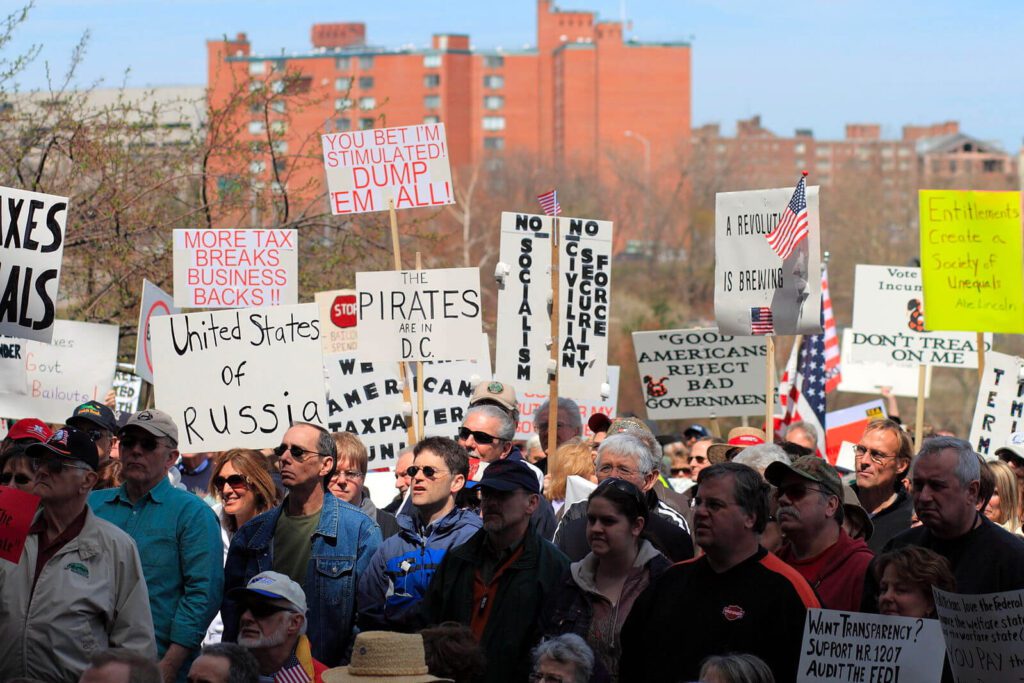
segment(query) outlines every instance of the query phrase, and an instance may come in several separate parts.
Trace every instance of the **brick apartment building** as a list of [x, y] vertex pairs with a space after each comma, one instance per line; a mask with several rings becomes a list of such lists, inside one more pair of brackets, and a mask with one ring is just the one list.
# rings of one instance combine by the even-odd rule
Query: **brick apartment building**
[[495, 154], [524, 153], [538, 159], [539, 163], [578, 164], [584, 168], [602, 168], [616, 155], [628, 155], [651, 172], [678, 164], [679, 150], [685, 149], [691, 134], [690, 47], [685, 43], [637, 43], [624, 39], [621, 21], [599, 21], [593, 12], [559, 10], [548, 0], [538, 0], [536, 46], [521, 50], [473, 49], [468, 35], [434, 33], [430, 49], [376, 47], [367, 43], [366, 26], [360, 23], [318, 24], [312, 27], [312, 48], [301, 54], [255, 55], [244, 33], [231, 40], [207, 41], [210, 110], [228, 110], [241, 93], [281, 95], [263, 112], [256, 103], [233, 110], [231, 126], [252, 143], [253, 156], [247, 159], [248, 177], [238, 154], [225, 154], [211, 162], [223, 190], [225, 177], [262, 188], [298, 190], [313, 198], [323, 192], [323, 168], [317, 159], [320, 133], [364, 128], [444, 122], [453, 171], [482, 161]]

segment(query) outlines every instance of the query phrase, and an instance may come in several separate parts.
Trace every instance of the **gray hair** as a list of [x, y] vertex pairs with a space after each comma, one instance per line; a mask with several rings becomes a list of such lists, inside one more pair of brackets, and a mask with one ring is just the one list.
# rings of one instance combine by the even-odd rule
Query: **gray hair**
[[498, 428], [496, 436], [505, 441], [511, 441], [515, 438], [516, 430], [516, 424], [512, 419], [508, 412], [500, 407], [490, 404], [482, 404], [471, 407], [467, 412], [463, 424], [471, 415], [478, 414], [498, 421]]
[[659, 468], [648, 446], [642, 440], [633, 434], [621, 433], [608, 437], [603, 440], [598, 449], [595, 464], [595, 469], [600, 469], [603, 456], [607, 452], [612, 452], [620, 456], [631, 457], [636, 460], [638, 469], [644, 477]]
[[[582, 435], [582, 419], [579, 407], [577, 403], [571, 399], [563, 397], [557, 398], [559, 414], [566, 413], [577, 435]], [[547, 424], [549, 420], [549, 416], [550, 404], [549, 400], [546, 400], [533, 412], [535, 425], [539, 423]]]
[[775, 683], [775, 678], [767, 664], [755, 655], [746, 653], [734, 653], [732, 654], [711, 656], [703, 661], [699, 674], [702, 681], [709, 679], [709, 674], [716, 673], [721, 675], [714, 680], [725, 680], [734, 683]]
[[228, 660], [229, 668], [227, 683], [259, 683], [259, 665], [252, 653], [247, 649], [235, 643], [222, 642], [204, 646], [201, 651], [200, 656], [211, 656], [222, 657]]
[[535, 672], [542, 658], [546, 657], [556, 662], [566, 664], [572, 664], [574, 671], [574, 679], [572, 683], [586, 683], [590, 679], [594, 664], [594, 656], [591, 649], [584, 639], [573, 633], [566, 633], [543, 641], [532, 650]]
[[803, 421], [796, 421], [790, 424], [786, 432], [786, 439], [793, 431], [802, 431], [807, 434], [807, 435], [811, 441], [818, 442], [818, 431], [813, 425]]
[[963, 489], [973, 481], [980, 481], [981, 476], [980, 467], [980, 456], [975, 452], [967, 441], [953, 437], [938, 436], [924, 440], [921, 449], [915, 458], [911, 473], [911, 478], [919, 461], [923, 458], [932, 456], [944, 450], [954, 450], [957, 454], [958, 462], [953, 472]]
[[764, 443], [747, 447], [734, 457], [732, 461], [753, 468], [762, 474], [772, 462], [780, 462], [787, 465], [791, 464], [791, 460], [781, 447], [773, 443]]

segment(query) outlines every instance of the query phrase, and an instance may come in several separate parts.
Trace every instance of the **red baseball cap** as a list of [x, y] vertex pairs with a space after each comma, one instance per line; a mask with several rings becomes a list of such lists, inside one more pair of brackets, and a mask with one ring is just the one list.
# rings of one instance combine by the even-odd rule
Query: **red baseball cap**
[[7, 437], [15, 441], [28, 440], [44, 443], [52, 436], [52, 430], [42, 421], [36, 418], [25, 418], [17, 421], [9, 428]]

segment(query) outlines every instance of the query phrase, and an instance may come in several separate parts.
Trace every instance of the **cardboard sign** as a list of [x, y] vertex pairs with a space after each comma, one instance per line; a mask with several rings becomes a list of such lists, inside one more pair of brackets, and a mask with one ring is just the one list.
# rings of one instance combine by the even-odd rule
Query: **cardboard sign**
[[315, 299], [320, 314], [323, 352], [325, 356], [344, 353], [355, 353], [357, 346], [357, 299], [355, 290], [347, 289], [321, 292], [315, 293]]
[[27, 536], [40, 499], [39, 497], [12, 487], [0, 486], [0, 558], [15, 564], [19, 563]]
[[957, 681], [984, 681], [988, 683], [1008, 683], [1020, 681], [1024, 676], [1024, 628], [1024, 590], [974, 595], [954, 594], [933, 587], [935, 603], [946, 645], [947, 655]]
[[[918, 393], [918, 371], [916, 366], [887, 363], [855, 361], [852, 357], [852, 347], [853, 329], [847, 328], [842, 332], [841, 355], [842, 377], [837, 389], [843, 392], [856, 393], [879, 394], [882, 386], [889, 386], [893, 395], [900, 397], [916, 397]], [[930, 364], [926, 369], [925, 389], [924, 396], [929, 398], [932, 371]]]
[[836, 465], [840, 447], [843, 441], [858, 443], [867, 425], [871, 420], [880, 419], [887, 417], [883, 401], [878, 399], [827, 413], [825, 417], [826, 430], [827, 458], [831, 464]]
[[28, 389], [27, 371], [26, 367], [27, 341], [12, 337], [0, 337], [0, 393], [25, 395]]
[[359, 360], [354, 353], [329, 355], [324, 357], [328, 386], [328, 409], [327, 428], [332, 431], [346, 431], [357, 435], [368, 449], [369, 468], [394, 467], [400, 452], [408, 444], [407, 427], [412, 407], [405, 404], [397, 364], [393, 362], [376, 364]]
[[548, 390], [547, 366], [552, 354], [546, 345], [551, 336], [548, 298], [551, 292], [551, 238], [553, 219], [549, 216], [503, 212], [501, 219], [500, 254], [499, 261], [509, 266], [510, 271], [498, 284], [495, 376], [515, 383], [518, 391], [547, 394]]
[[976, 402], [969, 440], [973, 448], [980, 454], [993, 457], [997, 449], [1010, 443], [1010, 436], [1016, 432], [1024, 430], [1024, 386], [1021, 382], [1021, 373], [1024, 359], [996, 352], [987, 352], [985, 364]]
[[177, 306], [187, 308], [251, 308], [268, 306], [297, 304], [297, 230], [267, 229], [242, 230], [238, 229], [174, 229], [174, 301]]
[[314, 303], [300, 305], [229, 311], [214, 311], [158, 317], [151, 322], [155, 375], [156, 407], [172, 415], [178, 426], [181, 452], [203, 452], [242, 448], [263, 448], [277, 446], [291, 423], [298, 421], [325, 424], [327, 419], [318, 311]]
[[[601, 412], [614, 418], [617, 412], [617, 399], [619, 388], [619, 382], [620, 370], [619, 366], [608, 366], [607, 380], [611, 390], [608, 399], [601, 399], [599, 394], [594, 394], [595, 398], [581, 399], [569, 396], [579, 405], [583, 431], [582, 438], [588, 439], [593, 437], [593, 432], [588, 428], [587, 423], [590, 417], [597, 412]], [[535, 412], [548, 397], [547, 393], [517, 392], [517, 398], [520, 418], [515, 439], [520, 440], [528, 440], [535, 432], [533, 423]], [[559, 396], [563, 396], [560, 391]]]
[[0, 283], [3, 287], [0, 297], [0, 335], [7, 335], [29, 340], [49, 343], [54, 333], [55, 318], [67, 218], [68, 198], [0, 186]]
[[115, 396], [117, 412], [130, 415], [138, 411], [143, 379], [136, 374], [117, 370], [113, 382], [113, 389]]
[[991, 192], [944, 190], [919, 190], [921, 258], [924, 288], [930, 305], [931, 325], [938, 329], [1009, 333], [1024, 333], [1024, 278], [1020, 192]]
[[[489, 350], [488, 338], [486, 334], [480, 334], [478, 352], [472, 361], [432, 362], [423, 364], [424, 418], [424, 436], [441, 436], [452, 438], [458, 431], [465, 416], [473, 389], [479, 382], [492, 377]], [[419, 391], [419, 383], [417, 378], [414, 394]], [[418, 405], [418, 398], [414, 398], [414, 405]]]
[[333, 215], [362, 213], [387, 210], [392, 201], [396, 210], [411, 208], [438, 206], [454, 203], [444, 123], [330, 133], [322, 136], [323, 155], [329, 192], [329, 203]]
[[813, 608], [807, 611], [797, 682], [870, 681], [892, 683], [933, 683], [941, 679], [944, 656], [942, 633], [938, 620], [846, 612]]
[[360, 360], [372, 362], [435, 360], [460, 360], [476, 358], [482, 328], [479, 268], [452, 268], [431, 270], [359, 272], [356, 276], [356, 287], [358, 294], [358, 335], [367, 341], [358, 345], [357, 354]]
[[806, 193], [809, 221], [809, 233], [784, 262], [768, 245], [767, 236], [775, 229], [793, 194], [793, 187], [716, 194], [716, 225], [715, 314], [719, 330], [726, 335], [774, 334], [779, 335], [821, 333], [821, 284], [819, 202], [818, 187], [808, 187]]
[[50, 344], [31, 341], [25, 343], [25, 360], [28, 384], [26, 395], [0, 394], [0, 415], [15, 419], [35, 417], [47, 422], [62, 423], [71, 415], [76, 407], [89, 400], [103, 401], [111, 388], [116, 366], [119, 335], [118, 325], [112, 325], [56, 320]]
[[724, 335], [714, 328], [633, 332], [633, 344], [648, 418], [652, 420], [760, 415], [765, 413], [765, 378], [767, 359], [767, 344], [763, 338]]
[[179, 314], [180, 310], [174, 305], [173, 297], [151, 282], [144, 280], [138, 327], [135, 360], [135, 371], [138, 376], [151, 384], [153, 383], [153, 368], [150, 329], [149, 325], [152, 318], [163, 315]]

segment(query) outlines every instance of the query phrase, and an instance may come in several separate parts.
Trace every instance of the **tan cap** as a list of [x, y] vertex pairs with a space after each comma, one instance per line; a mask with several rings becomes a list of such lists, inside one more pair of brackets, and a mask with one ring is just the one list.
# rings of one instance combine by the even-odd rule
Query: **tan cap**
[[498, 405], [511, 412], [518, 412], [518, 407], [515, 389], [512, 385], [495, 380], [479, 382], [475, 387], [469, 401], [469, 405], [473, 406], [482, 403], [490, 403]]
[[157, 437], [166, 437], [172, 440], [176, 446], [178, 442], [178, 432], [177, 427], [170, 415], [157, 409], [146, 409], [133, 414], [122, 428], [121, 433], [129, 427], [137, 427]]

